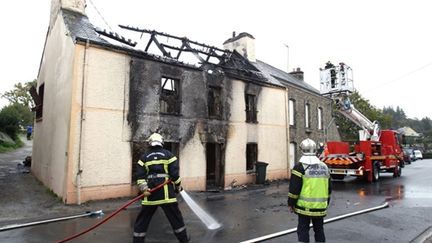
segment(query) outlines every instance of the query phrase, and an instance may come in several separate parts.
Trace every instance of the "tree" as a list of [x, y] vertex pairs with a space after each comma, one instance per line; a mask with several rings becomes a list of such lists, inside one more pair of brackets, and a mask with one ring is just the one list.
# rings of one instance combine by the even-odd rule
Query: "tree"
[[18, 138], [18, 131], [25, 126], [33, 124], [34, 116], [33, 112], [31, 110], [32, 107], [34, 107], [34, 103], [29, 91], [32, 86], [36, 85], [36, 80], [33, 81], [22, 84], [23, 83], [18, 83], [14, 85], [14, 89], [3, 94], [1, 96], [7, 99], [10, 103], [8, 106], [4, 107], [0, 110], [0, 130], [6, 133], [15, 140]]
[[19, 132], [22, 127], [33, 123], [33, 115], [31, 111], [26, 107], [20, 104], [16, 103], [5, 107], [0, 110], [0, 130], [8, 135], [15, 140], [18, 138], [17, 136]]
[[[391, 128], [391, 124], [392, 118], [390, 115], [385, 114], [380, 110], [371, 105], [369, 101], [365, 99], [356, 91], [350, 95], [350, 100], [354, 107], [358, 110], [367, 118], [371, 121], [378, 121], [382, 129], [387, 129]], [[358, 131], [361, 129], [355, 124], [346, 118], [338, 112], [336, 112], [336, 123], [339, 127], [339, 131], [343, 140], [348, 141], [356, 141], [358, 138]]]
[[389, 115], [391, 118], [391, 124], [390, 128], [395, 129], [397, 129], [401, 127], [406, 126], [407, 122], [407, 118], [405, 113], [401, 107], [397, 106], [395, 111], [393, 108], [394, 107], [385, 107], [383, 108], [383, 112], [385, 115]]
[[20, 82], [14, 85], [14, 89], [13, 90], [7, 91], [3, 94], [1, 96], [6, 99], [11, 103], [14, 104], [20, 104], [29, 108], [30, 109], [35, 106], [34, 102], [29, 92], [29, 91], [31, 87], [36, 85], [37, 81], [36, 79], [34, 80], [23, 84]]

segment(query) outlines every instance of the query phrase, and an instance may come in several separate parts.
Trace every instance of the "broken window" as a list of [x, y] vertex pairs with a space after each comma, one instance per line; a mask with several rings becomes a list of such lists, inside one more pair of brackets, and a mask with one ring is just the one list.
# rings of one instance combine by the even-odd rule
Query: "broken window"
[[36, 121], [41, 121], [43, 116], [43, 110], [44, 92], [44, 84], [41, 84], [39, 87], [37, 94], [34, 87], [32, 87], [30, 91], [36, 106], [31, 110], [35, 111], [36, 115], [35, 114]]
[[160, 112], [164, 113], [173, 114], [180, 114], [180, 106], [181, 102], [180, 101], [179, 80], [177, 79], [170, 78], [166, 77], [162, 77], [161, 82], [160, 108]]
[[310, 128], [310, 106], [307, 102], [305, 105], [305, 126], [306, 128]]
[[217, 87], [209, 87], [208, 94], [208, 113], [210, 118], [221, 118], [221, 113], [222, 115], [221, 108], [222, 110], [221, 97], [221, 88]]
[[245, 98], [246, 100], [246, 122], [253, 123], [257, 123], [257, 114], [256, 99], [256, 95], [246, 94]]
[[295, 115], [296, 111], [295, 110], [295, 100], [291, 99], [289, 101], [289, 125], [291, 126], [295, 126]]
[[246, 171], [253, 171], [258, 158], [257, 153], [258, 153], [257, 144], [255, 143], [248, 143], [246, 149]]

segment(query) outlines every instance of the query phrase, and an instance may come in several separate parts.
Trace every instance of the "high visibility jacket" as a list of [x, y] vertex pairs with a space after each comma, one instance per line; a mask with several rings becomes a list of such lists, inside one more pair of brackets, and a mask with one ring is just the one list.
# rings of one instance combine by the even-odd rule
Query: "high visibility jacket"
[[290, 181], [288, 199], [288, 205], [293, 206], [296, 213], [308, 216], [313, 216], [322, 217], [326, 215], [331, 193], [331, 183], [330, 174], [327, 166], [324, 163], [320, 162], [315, 164], [311, 164], [297, 163], [293, 168]]
[[170, 179], [173, 182], [167, 184], [160, 189], [154, 192], [149, 196], [144, 198], [141, 203], [144, 205], [157, 205], [176, 202], [175, 186], [180, 186], [181, 182], [181, 179], [179, 175], [179, 163], [177, 158], [170, 151], [166, 150], [159, 146], [155, 146], [141, 156], [140, 160], [137, 163], [137, 185], [147, 183], [150, 189], [159, 185]]

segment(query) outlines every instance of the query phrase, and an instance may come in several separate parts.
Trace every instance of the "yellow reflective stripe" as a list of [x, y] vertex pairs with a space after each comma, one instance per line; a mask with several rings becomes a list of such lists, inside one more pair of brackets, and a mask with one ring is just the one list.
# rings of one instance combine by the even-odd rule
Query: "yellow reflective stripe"
[[179, 184], [181, 181], [181, 177], [180, 177], [175, 181], [174, 182], [175, 184]]
[[292, 170], [292, 174], [297, 176], [301, 178], [302, 178], [303, 174], [295, 170]]
[[299, 197], [300, 196], [295, 194], [289, 193], [288, 192], [288, 197], [295, 199], [298, 199]]
[[166, 199], [154, 201], [143, 200], [142, 203], [142, 205], [158, 205], [168, 203], [172, 203], [177, 202], [177, 199], [176, 198], [172, 198], [170, 199]]
[[145, 183], [147, 181], [144, 179], [138, 179], [137, 182], [138, 185]]
[[327, 213], [326, 210], [316, 212], [316, 211], [303, 210], [298, 208], [295, 208], [294, 210], [295, 212], [303, 215], [312, 216], [326, 216]]
[[164, 187], [164, 196], [166, 200], [169, 199], [169, 193], [168, 184], [165, 184]]
[[167, 164], [171, 163], [170, 160], [152, 160], [154, 161], [149, 161], [144, 164], [147, 166], [147, 167], [151, 165]]
[[172, 158], [168, 160], [168, 163], [171, 163], [175, 161], [176, 160], [177, 160], [176, 156], [172, 157]]
[[302, 200], [306, 202], [327, 202], [328, 200], [328, 198], [309, 198], [302, 196], [301, 195], [300, 200]]
[[144, 162], [140, 160], [137, 162], [140, 166], [144, 166]]

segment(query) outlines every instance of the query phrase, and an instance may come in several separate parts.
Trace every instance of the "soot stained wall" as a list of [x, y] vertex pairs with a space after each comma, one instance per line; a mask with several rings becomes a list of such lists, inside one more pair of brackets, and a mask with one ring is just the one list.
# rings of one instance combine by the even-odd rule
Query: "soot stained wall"
[[[230, 104], [232, 99], [230, 79], [225, 76], [222, 71], [214, 69], [210, 65], [201, 69], [195, 69], [149, 60], [137, 58], [132, 58], [130, 66], [130, 91], [128, 120], [132, 128], [132, 142], [142, 142], [153, 132], [159, 132], [165, 137], [166, 141], [173, 142], [179, 142], [182, 148], [194, 135], [195, 131], [198, 131], [202, 143], [212, 142], [219, 143], [225, 143], [228, 129], [228, 122], [230, 115]], [[166, 77], [178, 79], [180, 83], [180, 95], [181, 109], [179, 115], [166, 114], [160, 113], [160, 108], [161, 78]], [[208, 94], [207, 89], [210, 86], [221, 87], [222, 107], [222, 114], [220, 119], [209, 119], [208, 115], [207, 98]]]

